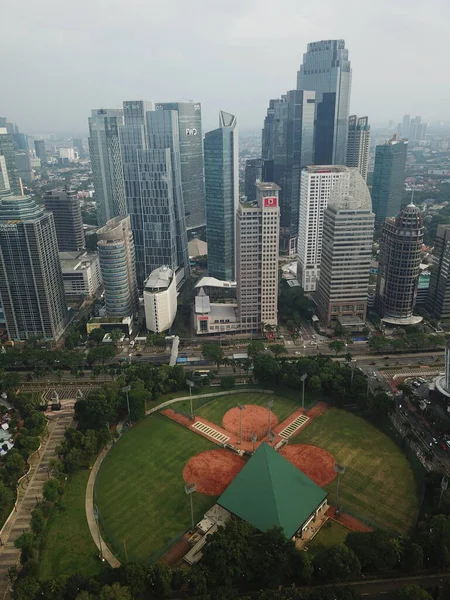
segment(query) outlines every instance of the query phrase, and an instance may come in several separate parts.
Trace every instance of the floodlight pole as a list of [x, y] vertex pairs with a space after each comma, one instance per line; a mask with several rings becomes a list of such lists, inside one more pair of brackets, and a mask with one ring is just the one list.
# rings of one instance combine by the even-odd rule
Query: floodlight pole
[[305, 383], [307, 376], [307, 375], [305, 372], [300, 378], [302, 382], [302, 409], [304, 410], [305, 391]]
[[191, 419], [195, 418], [194, 417], [193, 405], [192, 400], [192, 387], [195, 385], [193, 380], [187, 379], [186, 378], [186, 383], [189, 388], [190, 396], [190, 409]]
[[253, 432], [251, 435], [251, 439], [253, 446], [252, 451], [255, 452], [255, 442], [257, 441], [257, 437], [256, 432]]
[[269, 410], [268, 417], [268, 434], [270, 437], [271, 429], [271, 410], [273, 406], [274, 402], [273, 400], [269, 400], [267, 404], [268, 412]]
[[130, 418], [130, 413], [129, 394], [130, 389], [131, 391], [131, 386], [129, 385], [122, 387], [122, 392], [125, 392], [126, 394], [127, 405], [128, 413], [128, 421]]
[[238, 444], [242, 444], [242, 413], [245, 408], [245, 405], [238, 404], [237, 406], [239, 410], [239, 439]]
[[185, 493], [190, 496], [190, 500], [191, 520], [191, 531], [194, 531], [194, 520], [193, 499], [193, 494], [196, 490], [196, 485], [195, 483], [185, 484]]
[[341, 473], [342, 475], [345, 471], [345, 466], [337, 463], [336, 462], [334, 468], [338, 475], [337, 480], [336, 502], [336, 511], [338, 514], [339, 510], [339, 489]]

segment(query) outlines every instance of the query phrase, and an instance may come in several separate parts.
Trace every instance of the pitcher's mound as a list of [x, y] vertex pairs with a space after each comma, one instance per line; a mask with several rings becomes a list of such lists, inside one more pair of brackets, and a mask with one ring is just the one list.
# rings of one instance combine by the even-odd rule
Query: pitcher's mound
[[280, 453], [295, 466], [304, 473], [318, 485], [323, 486], [334, 480], [336, 473], [334, 469], [335, 461], [334, 457], [328, 452], [322, 448], [316, 446], [303, 444], [288, 445], [281, 449]]
[[228, 486], [245, 464], [245, 460], [238, 455], [230, 451], [223, 449], [217, 449], [203, 452], [192, 457], [186, 464], [183, 470], [183, 478], [186, 483], [195, 483], [197, 492], [202, 494], [215, 496], [223, 493]]
[[239, 436], [239, 424], [240, 414], [242, 411], [242, 438], [247, 441], [251, 441], [252, 434], [256, 434], [256, 440], [264, 439], [268, 435], [269, 425], [269, 413], [270, 415], [270, 428], [272, 429], [278, 424], [278, 420], [275, 414], [267, 408], [261, 406], [249, 404], [242, 410], [237, 407], [231, 409], [224, 415], [222, 423], [223, 427], [228, 431]]

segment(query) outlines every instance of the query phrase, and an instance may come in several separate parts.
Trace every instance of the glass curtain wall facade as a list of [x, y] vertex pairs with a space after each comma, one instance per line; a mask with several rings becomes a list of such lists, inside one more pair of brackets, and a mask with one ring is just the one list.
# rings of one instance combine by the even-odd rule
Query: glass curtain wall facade
[[108, 221], [117, 216], [125, 216], [127, 213], [124, 186], [121, 154], [119, 134], [123, 126], [123, 111], [119, 109], [100, 109], [91, 111], [89, 122], [89, 149], [92, 168], [98, 222], [101, 227]]
[[210, 276], [226, 281], [234, 280], [236, 275], [235, 256], [236, 224], [236, 215], [239, 202], [238, 136], [237, 120], [234, 115], [221, 111], [219, 115], [220, 128], [206, 133], [204, 143], [205, 165], [205, 188], [208, 255], [208, 271]]
[[155, 110], [176, 111], [178, 115], [180, 160], [181, 170], [181, 182], [183, 193], [186, 226], [188, 230], [205, 226], [206, 219], [205, 214], [204, 162], [203, 153], [203, 143], [201, 113], [201, 104], [197, 102], [165, 102], [155, 104]]
[[427, 305], [427, 309], [436, 319], [449, 321], [450, 317], [450, 225], [439, 225], [434, 245], [433, 258], [433, 262], [431, 268], [431, 272]]
[[63, 278], [59, 258], [56, 232], [52, 213], [43, 211], [29, 196], [8, 196], [3, 198], [0, 207], [0, 300], [3, 307], [9, 339], [17, 341], [37, 337], [57, 340], [63, 333], [67, 320], [67, 309], [65, 300]]
[[8, 133], [6, 128], [0, 127], [0, 156], [4, 156], [5, 163], [8, 176], [11, 193], [15, 195], [22, 195], [22, 187], [20, 178], [17, 169], [15, 155], [14, 145], [12, 137], [12, 134]]
[[297, 76], [297, 90], [314, 90], [316, 94], [315, 145], [314, 164], [319, 165], [346, 164], [349, 113], [351, 86], [351, 66], [344, 40], [323, 40], [307, 44], [307, 51], [303, 56], [303, 62]]
[[370, 126], [368, 122], [368, 117], [363, 117], [359, 118], [355, 115], [349, 116], [349, 127], [347, 153], [347, 166], [357, 168], [361, 174], [365, 183], [367, 180], [368, 166], [370, 143]]
[[408, 145], [408, 141], [404, 139], [400, 140], [395, 136], [384, 144], [376, 146], [374, 170], [372, 185], [372, 196], [373, 210], [376, 216], [376, 221], [382, 222], [387, 218], [396, 216], [400, 212], [404, 191], [405, 168]]
[[85, 247], [85, 240], [81, 207], [80, 201], [77, 197], [75, 191], [65, 190], [55, 190], [44, 193], [44, 201], [46, 210], [52, 212], [54, 220], [58, 242], [58, 247], [60, 252], [69, 251], [76, 251]]

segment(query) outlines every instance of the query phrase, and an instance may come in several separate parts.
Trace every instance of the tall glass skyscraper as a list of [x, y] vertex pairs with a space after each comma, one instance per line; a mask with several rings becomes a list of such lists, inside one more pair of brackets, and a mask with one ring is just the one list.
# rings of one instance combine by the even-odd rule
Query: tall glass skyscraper
[[288, 92], [279, 99], [271, 100], [264, 123], [262, 135], [262, 156], [264, 160], [272, 162], [270, 173], [275, 183], [281, 188], [279, 197], [281, 216], [281, 244], [284, 249], [295, 255], [297, 244], [298, 227], [299, 215], [300, 181], [302, 168], [312, 165], [314, 161], [314, 136], [315, 96], [314, 92], [300, 90], [293, 90]]
[[197, 102], [165, 102], [155, 104], [155, 111], [163, 110], [176, 111], [178, 115], [179, 137], [181, 172], [181, 180], [185, 210], [186, 226], [188, 230], [205, 226], [205, 200], [204, 177], [203, 142], [201, 116], [201, 104]]
[[205, 165], [205, 188], [208, 255], [208, 269], [209, 275], [225, 281], [234, 280], [236, 275], [235, 254], [236, 226], [236, 217], [239, 200], [238, 136], [237, 117], [221, 110], [219, 116], [219, 128], [206, 133], [204, 143]]
[[4, 196], [0, 204], [0, 303], [3, 307], [9, 339], [17, 341], [39, 336], [45, 339], [58, 339], [63, 332], [67, 317], [67, 309], [65, 300], [63, 278], [59, 259], [57, 238], [52, 213], [43, 211], [29, 196]]
[[297, 90], [312, 90], [316, 92], [315, 150], [314, 165], [327, 165], [334, 164], [345, 165], [347, 152], [348, 124], [351, 87], [351, 66], [344, 40], [324, 40], [307, 44], [307, 51], [303, 56], [303, 62], [297, 76]]
[[161, 266], [168, 266], [175, 272], [178, 284], [189, 275], [189, 262], [183, 193], [181, 181], [181, 168], [178, 115], [177, 111], [161, 110], [153, 111], [151, 103], [143, 101], [128, 101], [123, 103], [125, 124], [121, 135], [125, 188], [128, 210], [130, 214], [136, 253], [136, 273], [139, 286], [143, 286], [145, 280], [152, 271]]
[[123, 216], [127, 215], [123, 178], [119, 133], [123, 125], [123, 111], [118, 109], [100, 109], [91, 111], [89, 122], [89, 147], [92, 169], [98, 221], [100, 226], [105, 225], [108, 220], [117, 216]]
[[9, 186], [12, 194], [21, 195], [23, 192], [20, 178], [17, 170], [14, 146], [12, 135], [8, 131], [6, 127], [0, 127], [0, 157], [3, 155], [9, 182]]
[[349, 117], [349, 127], [347, 153], [347, 166], [357, 168], [361, 174], [366, 183], [367, 178], [370, 144], [370, 126], [368, 122], [368, 117], [362, 117], [358, 118], [355, 114]]
[[395, 136], [383, 145], [376, 146], [374, 170], [372, 185], [372, 196], [373, 210], [376, 216], [376, 221], [382, 222], [387, 218], [395, 216], [399, 213], [401, 207], [404, 191], [405, 168], [408, 145], [408, 141], [404, 139], [400, 140]]

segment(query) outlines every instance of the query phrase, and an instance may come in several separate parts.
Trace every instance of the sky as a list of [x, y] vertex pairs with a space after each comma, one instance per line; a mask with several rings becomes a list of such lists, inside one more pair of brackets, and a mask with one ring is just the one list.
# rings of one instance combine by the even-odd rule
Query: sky
[[0, 114], [17, 123], [24, 133], [74, 132], [87, 134], [87, 120], [92, 108], [120, 108], [123, 100], [142, 99], [161, 101], [193, 100], [202, 102], [203, 131], [217, 127], [219, 108], [236, 114], [242, 130], [260, 130], [269, 100], [296, 88], [296, 75], [308, 42], [324, 39], [344, 39], [349, 52], [353, 74], [351, 114], [368, 115], [372, 123], [400, 119], [403, 114], [420, 115], [427, 120], [450, 120], [450, 52], [448, 48], [450, 13], [450, 0], [256, 0], [75, 0], [71, 2], [56, 0], [0, 0]]

